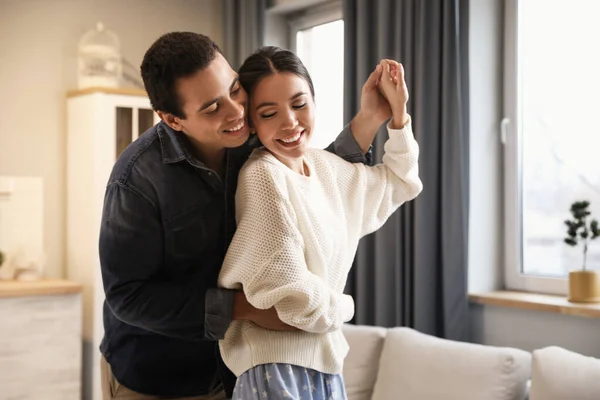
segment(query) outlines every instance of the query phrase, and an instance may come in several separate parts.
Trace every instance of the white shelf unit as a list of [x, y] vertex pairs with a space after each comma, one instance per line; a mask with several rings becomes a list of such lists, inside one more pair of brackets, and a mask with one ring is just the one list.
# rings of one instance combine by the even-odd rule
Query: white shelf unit
[[151, 107], [148, 97], [144, 91], [103, 88], [92, 88], [67, 93], [67, 172], [66, 243], [67, 278], [83, 285], [83, 295], [84, 385], [92, 384], [93, 400], [101, 400], [99, 359], [100, 354], [98, 349], [103, 336], [102, 309], [104, 298], [100, 269], [98, 249], [99, 228], [106, 185], [113, 166], [120, 152], [146, 130], [160, 120]]

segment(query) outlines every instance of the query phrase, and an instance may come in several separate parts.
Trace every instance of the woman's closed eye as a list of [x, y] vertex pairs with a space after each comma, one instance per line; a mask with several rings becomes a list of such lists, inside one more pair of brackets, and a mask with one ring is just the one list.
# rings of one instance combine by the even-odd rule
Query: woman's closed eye
[[[260, 114], [260, 117], [264, 119], [268, 119], [273, 117], [278, 113], [276, 112], [269, 112], [271, 113], [266, 113]], [[292, 104], [292, 108], [295, 109], [302, 109], [306, 107], [307, 103], [305, 102], [302, 103], [293, 105]]]
[[271, 113], [266, 113], [260, 114], [260, 117], [263, 119], [267, 119], [271, 118], [276, 115], [276, 112], [269, 112]]

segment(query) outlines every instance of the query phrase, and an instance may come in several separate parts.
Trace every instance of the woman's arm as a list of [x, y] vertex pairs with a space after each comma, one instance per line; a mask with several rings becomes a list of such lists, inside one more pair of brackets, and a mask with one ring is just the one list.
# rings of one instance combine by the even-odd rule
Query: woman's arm
[[385, 151], [383, 158], [383, 163], [372, 167], [361, 165], [354, 166], [358, 171], [358, 183], [349, 189], [350, 193], [345, 197], [352, 203], [351, 207], [356, 210], [357, 221], [360, 225], [360, 235], [363, 236], [373, 232], [380, 228], [387, 220], [402, 204], [415, 198], [422, 191], [422, 183], [418, 175], [418, 163], [419, 147], [413, 136], [410, 122], [401, 129], [391, 129], [391, 121], [388, 125], [389, 138], [384, 147]]
[[390, 105], [392, 112], [392, 117], [387, 126], [389, 138], [384, 147], [383, 163], [370, 168], [361, 165], [353, 166], [358, 172], [359, 183], [350, 187], [350, 195], [345, 197], [351, 202], [350, 207], [355, 207], [358, 213], [362, 213], [360, 233], [364, 235], [371, 233], [383, 225], [395, 210], [405, 202], [413, 199], [422, 191], [422, 184], [418, 175], [418, 163], [419, 147], [413, 135], [410, 118], [407, 113], [408, 90], [404, 81], [404, 74], [402, 66], [394, 61], [384, 60], [382, 64], [383, 72], [379, 85], [380, 89]]

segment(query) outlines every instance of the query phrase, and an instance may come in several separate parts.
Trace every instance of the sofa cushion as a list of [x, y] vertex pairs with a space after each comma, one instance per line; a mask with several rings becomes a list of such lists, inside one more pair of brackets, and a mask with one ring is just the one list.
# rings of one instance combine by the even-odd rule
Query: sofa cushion
[[373, 400], [390, 400], [394, 399], [413, 400], [522, 400], [526, 397], [526, 388], [531, 368], [531, 355], [527, 352], [518, 349], [494, 347], [446, 340], [423, 334], [408, 328], [395, 328], [388, 331], [382, 352], [377, 380], [374, 389]]
[[548, 347], [533, 352], [532, 377], [530, 400], [595, 400], [600, 399], [600, 360], [582, 355], [557, 347]]
[[379, 364], [379, 360], [386, 333], [386, 329], [381, 327], [357, 326], [347, 324], [343, 326], [343, 332], [349, 345], [349, 351], [344, 363], [343, 374], [345, 382], [348, 400], [371, 400], [372, 393], [376, 378]]

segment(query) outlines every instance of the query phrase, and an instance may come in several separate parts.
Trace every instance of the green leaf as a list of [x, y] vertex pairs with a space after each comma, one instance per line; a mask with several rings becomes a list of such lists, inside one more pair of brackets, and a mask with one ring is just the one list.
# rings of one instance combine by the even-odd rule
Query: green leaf
[[566, 238], [565, 240], [564, 238], [564, 242], [569, 245], [571, 246], [575, 246], [577, 245], [577, 241], [574, 239], [570, 238]]
[[572, 206], [573, 208], [582, 209], [589, 207], [590, 203], [589, 201], [585, 200], [581, 201], [577, 201], [572, 204]]

